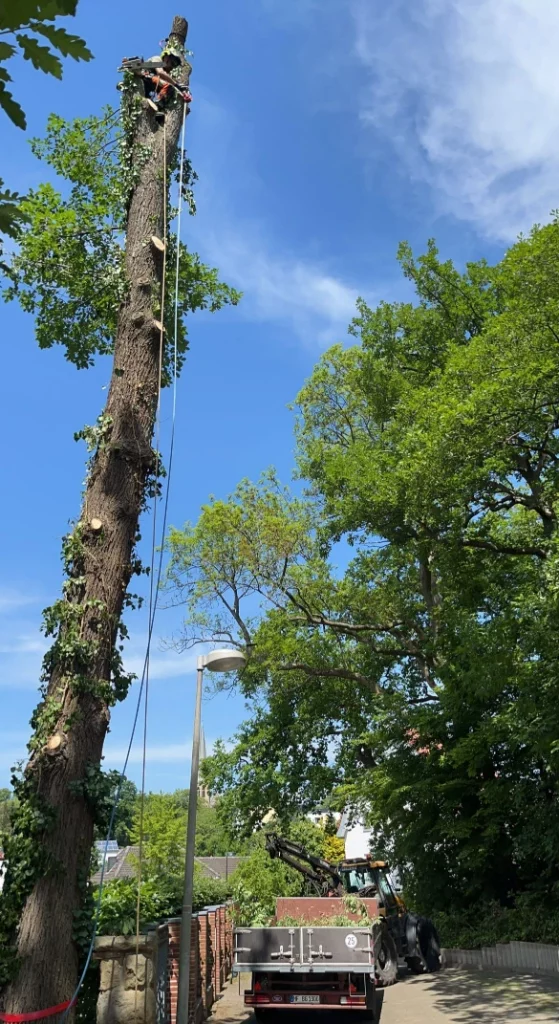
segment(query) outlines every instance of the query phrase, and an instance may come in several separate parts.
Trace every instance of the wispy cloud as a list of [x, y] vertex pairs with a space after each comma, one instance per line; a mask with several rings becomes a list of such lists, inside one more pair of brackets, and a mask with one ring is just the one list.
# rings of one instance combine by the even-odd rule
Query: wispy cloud
[[5, 636], [0, 638], [0, 655], [44, 654], [48, 645], [45, 639], [38, 632], [35, 634], [23, 634], [10, 637]]
[[[190, 738], [187, 742], [181, 743], [156, 744], [148, 745], [146, 749], [146, 761], [150, 763], [158, 763], [191, 762], [192, 741]], [[104, 751], [104, 766], [122, 768], [126, 757], [127, 747], [121, 746], [113, 746], [109, 744]], [[143, 759], [143, 752], [141, 744], [137, 742], [132, 749], [129, 760], [129, 765], [140, 764]], [[213, 741], [206, 739], [206, 750], [208, 757], [211, 753], [213, 748]]]
[[[157, 763], [182, 762], [190, 760], [191, 746], [187, 743], [180, 744], [152, 745], [147, 747], [146, 758], [148, 762]], [[126, 758], [127, 748], [123, 747], [114, 747], [108, 746], [104, 752], [104, 765], [121, 768]], [[129, 760], [129, 765], [142, 763], [143, 753], [141, 745], [136, 745], [131, 752]]]
[[[154, 640], [149, 663], [149, 678], [156, 680], [185, 676], [193, 672], [196, 668], [197, 654], [190, 652], [180, 655], [173, 652], [161, 651], [157, 649], [157, 640]], [[140, 679], [143, 673], [145, 658], [145, 643], [138, 639], [133, 639], [129, 647], [125, 649], [123, 658], [125, 670], [133, 673]]]
[[559, 151], [559, 85], [556, 41], [559, 35], [559, 5], [552, 0], [418, 0], [412, 6], [405, 0], [394, 0], [389, 4], [373, 3], [369, 0], [352, 0], [356, 54], [369, 73], [369, 87], [361, 97], [360, 113], [364, 123], [392, 142], [405, 173], [430, 184], [441, 211], [472, 222], [489, 237], [509, 240], [538, 220], [548, 220], [550, 210], [558, 205]]
[[[197, 187], [198, 215], [189, 225], [189, 236], [204, 259], [218, 267], [224, 280], [243, 292], [243, 300], [234, 315], [254, 321], [279, 323], [294, 333], [298, 339], [312, 345], [326, 345], [345, 336], [361, 289], [357, 283], [343, 279], [332, 265], [326, 253], [308, 258], [304, 252], [295, 252], [281, 227], [266, 211], [274, 210], [274, 201], [256, 170], [251, 134], [231, 109], [226, 110], [208, 93], [197, 98], [201, 125], [198, 140], [200, 156], [195, 159], [200, 171], [200, 183]], [[235, 162], [231, 161], [231, 151], [235, 151]]]
[[285, 253], [272, 255], [271, 248], [249, 225], [232, 226], [224, 221], [220, 230], [216, 230], [205, 239], [205, 248], [212, 260], [219, 263], [220, 271], [226, 280], [243, 291], [241, 310], [250, 319], [287, 324], [304, 341], [311, 344], [326, 345], [346, 335], [349, 322], [355, 313], [355, 306], [358, 295], [357, 289], [329, 272], [326, 266], [292, 257]]
[[24, 607], [32, 605], [37, 603], [37, 596], [17, 588], [5, 587], [0, 587], [0, 614], [10, 614]]

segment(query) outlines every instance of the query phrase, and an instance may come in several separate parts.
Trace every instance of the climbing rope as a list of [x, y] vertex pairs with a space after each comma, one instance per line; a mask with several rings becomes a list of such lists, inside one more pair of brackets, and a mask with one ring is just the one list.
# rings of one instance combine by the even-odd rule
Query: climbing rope
[[[157, 531], [158, 483], [160, 467], [161, 432], [161, 391], [164, 345], [164, 333], [167, 254], [167, 156], [166, 119], [163, 123], [163, 178], [165, 194], [163, 217], [163, 257], [160, 308], [160, 334], [158, 360], [158, 380], [155, 437], [156, 460], [155, 469], [155, 487], [152, 532], [150, 575], [149, 608], [148, 621], [152, 618], [154, 606], [154, 573]], [[141, 780], [137, 893], [136, 910], [136, 938], [135, 963], [136, 969], [135, 1002], [136, 1007], [138, 991], [138, 969], [140, 930], [142, 873], [143, 867], [144, 823], [147, 735], [149, 694], [149, 672], [150, 652], [148, 647], [146, 654], [142, 763], [142, 775]]]
[[[156, 544], [156, 513], [158, 501], [157, 485], [154, 498], [154, 518], [151, 551], [150, 593], [146, 650], [130, 738], [111, 813], [105, 844], [91, 939], [85, 963], [73, 996], [67, 1004], [61, 1020], [62, 1024], [76, 1003], [92, 959], [100, 916], [107, 852], [113, 830], [117, 807], [120, 799], [142, 705], [144, 699], [144, 717], [140, 833], [139, 870], [141, 879], [141, 869], [147, 740], [148, 694], [150, 652], [161, 579], [173, 460], [176, 419], [178, 366], [178, 310], [181, 218], [183, 201], [182, 190], [184, 171], [184, 145], [187, 108], [185, 103], [183, 112], [176, 241], [176, 261], [175, 280], [171, 433], [167, 476], [157, 571], [154, 575]], [[156, 486], [159, 467], [161, 389], [164, 347], [164, 314], [167, 240], [167, 194], [165, 189], [164, 222], [164, 246], [161, 301], [161, 323], [158, 377], [158, 398], [156, 416]], [[140, 900], [141, 891], [139, 878], [136, 914], [136, 960], [139, 953]], [[165, 187], [167, 178], [165, 121], [163, 153]]]

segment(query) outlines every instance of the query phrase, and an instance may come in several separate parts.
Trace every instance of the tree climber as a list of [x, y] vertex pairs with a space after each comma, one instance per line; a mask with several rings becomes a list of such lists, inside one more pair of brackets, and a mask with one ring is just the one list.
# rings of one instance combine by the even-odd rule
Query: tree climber
[[192, 99], [190, 92], [182, 89], [172, 76], [172, 71], [182, 64], [182, 55], [179, 49], [171, 43], [166, 42], [161, 53], [145, 61], [141, 58], [123, 58], [122, 69], [130, 71], [138, 77], [142, 79], [145, 98], [154, 103], [162, 112], [172, 96], [173, 91], [178, 93], [186, 104], [190, 103]]

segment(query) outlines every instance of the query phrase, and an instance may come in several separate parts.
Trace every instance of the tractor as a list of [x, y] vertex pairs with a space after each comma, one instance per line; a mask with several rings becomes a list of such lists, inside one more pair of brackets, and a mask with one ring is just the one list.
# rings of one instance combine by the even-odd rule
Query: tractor
[[408, 910], [401, 896], [395, 893], [390, 880], [388, 863], [368, 856], [345, 860], [335, 865], [306, 851], [303, 847], [274, 833], [267, 833], [266, 848], [271, 857], [280, 859], [303, 875], [319, 896], [328, 897], [351, 894], [361, 898], [376, 898], [383, 926], [379, 954], [377, 960], [377, 984], [384, 986], [393, 984], [397, 980], [398, 960], [404, 960], [412, 973], [435, 972], [440, 969], [440, 945], [435, 925], [431, 920]]

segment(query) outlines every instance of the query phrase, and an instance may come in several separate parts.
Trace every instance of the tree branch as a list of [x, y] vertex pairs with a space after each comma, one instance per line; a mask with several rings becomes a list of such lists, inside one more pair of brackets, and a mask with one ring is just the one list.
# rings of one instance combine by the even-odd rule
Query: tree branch
[[381, 688], [368, 677], [358, 672], [352, 670], [340, 668], [318, 668], [302, 663], [291, 663], [291, 664], [279, 666], [279, 671], [301, 671], [310, 676], [317, 677], [334, 678], [338, 678], [361, 683], [365, 685], [378, 695], [383, 692]]
[[548, 554], [545, 549], [534, 546], [524, 546], [504, 545], [492, 541], [479, 539], [461, 540], [461, 546], [489, 550], [498, 553], [520, 556], [534, 556], [547, 560]]

